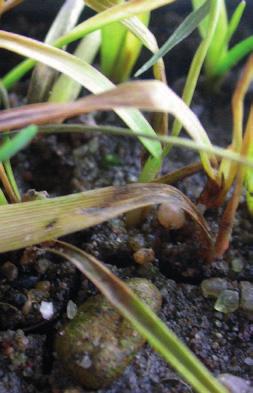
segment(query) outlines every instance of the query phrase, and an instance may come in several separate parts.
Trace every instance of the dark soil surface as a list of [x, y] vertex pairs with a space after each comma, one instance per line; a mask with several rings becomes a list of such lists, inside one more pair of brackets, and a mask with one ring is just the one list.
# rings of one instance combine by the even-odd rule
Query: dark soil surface
[[[69, 236], [65, 239], [82, 248], [106, 263], [115, 274], [124, 279], [132, 277], [144, 277], [150, 279], [162, 293], [163, 301], [160, 317], [194, 352], [214, 374], [231, 373], [253, 382], [253, 320], [240, 309], [227, 315], [214, 310], [214, 300], [204, 298], [200, 286], [204, 279], [212, 277], [223, 277], [227, 279], [231, 288], [238, 291], [240, 281], [253, 281], [253, 227], [243, 197], [236, 218], [231, 246], [224, 258], [207, 264], [199, 257], [199, 244], [193, 240], [191, 223], [187, 222], [185, 229], [167, 232], [157, 221], [155, 207], [151, 210], [143, 223], [136, 229], [126, 229], [125, 219], [121, 217], [82, 232]], [[0, 285], [0, 306], [2, 310], [0, 320], [0, 393], [50, 393], [80, 393], [85, 392], [75, 381], [68, 377], [54, 353], [54, 336], [66, 319], [67, 304], [70, 300], [79, 305], [97, 290], [69, 264], [47, 254], [39, 254], [33, 250], [1, 254]], [[84, 136], [56, 135], [39, 137], [13, 160], [18, 181], [23, 193], [32, 188], [38, 191], [46, 190], [51, 197], [111, 185], [121, 185], [137, 181], [140, 169], [141, 147], [134, 139], [89, 134]], [[121, 378], [113, 383], [111, 387], [98, 392], [103, 393], [147, 393], [192, 392], [191, 388], [147, 345], [136, 356], [133, 363], [127, 368]], [[237, 69], [226, 79], [219, 92], [210, 94], [201, 82], [192, 107], [208, 131], [210, 138], [215, 144], [225, 146], [231, 141], [231, 119], [230, 100], [238, 73]], [[196, 34], [174, 52], [174, 59], [168, 61], [168, 77], [174, 89], [180, 93], [183, 85], [184, 76], [193, 48], [197, 46], [198, 38]], [[164, 165], [163, 174], [197, 160], [196, 153], [183, 149], [174, 148]], [[197, 174], [176, 185], [195, 202], [203, 188], [206, 180], [203, 174]], [[144, 266], [136, 265], [133, 256], [134, 252], [141, 248], [152, 248], [155, 254], [155, 262]], [[78, 118], [76, 122], [91, 122], [99, 124], [120, 124], [114, 115], [97, 114]], [[27, 31], [27, 21], [25, 15], [21, 15], [16, 31], [39, 37], [43, 37], [45, 26], [42, 22], [34, 31]], [[222, 210], [207, 212], [205, 216], [214, 234]], [[23, 100], [23, 91], [28, 88], [25, 82], [11, 96], [13, 104]], [[42, 302], [53, 305], [53, 317], [49, 320], [45, 319], [41, 308]], [[163, 15], [164, 26], [175, 26], [180, 17], [168, 14]], [[164, 28], [159, 39], [164, 40], [170, 32]], [[8, 28], [8, 19], [4, 19], [4, 27]], [[1, 72], [6, 71], [5, 65], [1, 65]], [[183, 63], [182, 67], [177, 67], [179, 61]]]

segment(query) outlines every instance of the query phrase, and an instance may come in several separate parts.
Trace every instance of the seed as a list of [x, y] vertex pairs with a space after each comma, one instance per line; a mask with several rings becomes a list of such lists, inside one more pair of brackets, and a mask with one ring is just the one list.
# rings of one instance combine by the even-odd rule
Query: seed
[[142, 248], [134, 253], [133, 256], [136, 263], [141, 265], [153, 262], [155, 259], [155, 255], [153, 249], [149, 248]]
[[172, 205], [171, 203], [164, 203], [159, 206], [157, 214], [157, 218], [160, 224], [167, 229], [171, 230], [172, 229], [178, 229], [182, 228], [185, 224], [185, 215], [183, 210], [175, 204], [176, 205]]

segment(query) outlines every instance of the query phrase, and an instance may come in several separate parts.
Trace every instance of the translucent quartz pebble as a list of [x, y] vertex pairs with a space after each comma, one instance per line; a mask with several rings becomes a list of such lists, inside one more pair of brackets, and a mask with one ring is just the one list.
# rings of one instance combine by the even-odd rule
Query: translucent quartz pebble
[[216, 301], [214, 306], [215, 310], [226, 314], [231, 313], [237, 310], [239, 306], [239, 294], [237, 291], [233, 290], [229, 290], [225, 289], [227, 290], [222, 291], [218, 297]]

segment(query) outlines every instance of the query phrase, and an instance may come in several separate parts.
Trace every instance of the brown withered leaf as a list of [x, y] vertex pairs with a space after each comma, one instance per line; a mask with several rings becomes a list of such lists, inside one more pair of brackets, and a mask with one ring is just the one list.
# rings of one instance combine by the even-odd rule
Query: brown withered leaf
[[134, 184], [117, 187], [108, 187], [71, 195], [49, 199], [38, 200], [24, 203], [19, 203], [10, 205], [0, 206], [0, 252], [13, 250], [30, 246], [55, 239], [64, 235], [78, 231], [101, 223], [131, 210], [165, 202], [178, 205], [195, 223], [201, 233], [200, 248], [206, 251], [210, 254], [212, 250], [212, 239], [207, 224], [192, 202], [182, 193], [174, 187], [160, 184]]

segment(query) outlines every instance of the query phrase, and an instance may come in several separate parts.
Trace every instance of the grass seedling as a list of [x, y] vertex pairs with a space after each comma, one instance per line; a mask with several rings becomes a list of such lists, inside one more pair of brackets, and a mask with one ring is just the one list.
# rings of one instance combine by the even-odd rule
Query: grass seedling
[[[205, 63], [205, 70], [208, 80], [219, 79], [223, 77], [228, 71], [247, 55], [253, 51], [253, 36], [250, 36], [239, 42], [231, 48], [230, 45], [231, 40], [238, 28], [246, 6], [246, 1], [240, 1], [229, 21], [228, 19], [225, 0], [222, 0], [219, 14], [217, 27], [212, 39], [212, 41], [207, 53]], [[208, 36], [208, 18], [200, 23], [199, 32], [203, 40]], [[195, 9], [201, 6], [204, 0], [192, 0], [193, 6]]]
[[[134, 66], [139, 56], [142, 45], [141, 41], [137, 38], [125, 27], [120, 23], [116, 22], [104, 27], [102, 30], [101, 59], [101, 66], [102, 72], [114, 82], [119, 83], [128, 80], [132, 72]], [[147, 27], [150, 19], [150, 14], [149, 12], [139, 16], [139, 18]], [[118, 0], [113, 3], [118, 4], [125, 2], [121, 0]]]

